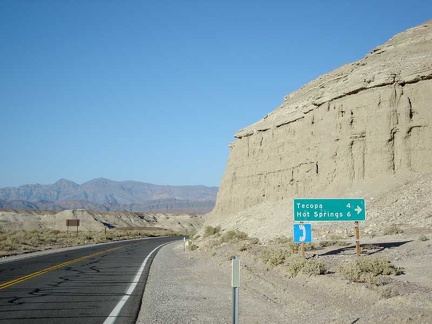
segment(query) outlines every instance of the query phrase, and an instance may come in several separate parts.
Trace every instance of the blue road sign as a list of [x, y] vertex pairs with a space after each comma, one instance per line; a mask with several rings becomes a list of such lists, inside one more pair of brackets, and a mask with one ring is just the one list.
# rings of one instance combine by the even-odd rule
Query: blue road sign
[[312, 242], [312, 228], [311, 224], [294, 224], [294, 242], [297, 243], [308, 243]]
[[324, 199], [294, 199], [293, 206], [294, 204], [294, 221], [306, 222], [317, 221], [364, 221], [366, 218], [366, 207], [364, 199], [353, 198], [333, 199]]

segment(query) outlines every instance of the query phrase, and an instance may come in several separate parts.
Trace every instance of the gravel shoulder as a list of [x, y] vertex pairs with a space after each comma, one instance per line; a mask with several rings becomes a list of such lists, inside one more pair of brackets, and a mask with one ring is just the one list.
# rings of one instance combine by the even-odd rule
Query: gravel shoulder
[[[229, 267], [231, 263], [228, 259], [224, 260], [209, 258], [196, 252], [184, 251], [182, 243], [172, 243], [162, 248], [158, 253], [153, 261], [145, 290], [141, 309], [137, 323], [232, 323], [232, 299], [231, 276]], [[270, 304], [267, 297], [242, 287], [240, 291], [240, 317], [243, 323], [285, 323], [283, 314], [278, 313], [278, 308]]]
[[[259, 252], [251, 250], [241, 251], [237, 245], [225, 244], [213, 249], [201, 248], [195, 251], [183, 251], [183, 243], [172, 243], [162, 248], [153, 261], [143, 298], [141, 310], [136, 323], [232, 323], [232, 311], [231, 268], [230, 255], [239, 255], [241, 260], [240, 317], [241, 323], [285, 323], [289, 322], [326, 323], [432, 323], [432, 287], [430, 273], [432, 263], [431, 242], [419, 242], [411, 237], [384, 237], [405, 244], [393, 244], [382, 250], [364, 249], [362, 255], [380, 255], [387, 256], [406, 270], [404, 275], [393, 277], [388, 285], [382, 286], [352, 282], [338, 278], [334, 273], [318, 276], [309, 276], [301, 274], [293, 278], [288, 277], [284, 266], [268, 266], [259, 260]], [[309, 252], [307, 257], [319, 258], [330, 264], [350, 261], [357, 257], [352, 249], [332, 247], [326, 250]], [[384, 238], [374, 238], [377, 243]]]

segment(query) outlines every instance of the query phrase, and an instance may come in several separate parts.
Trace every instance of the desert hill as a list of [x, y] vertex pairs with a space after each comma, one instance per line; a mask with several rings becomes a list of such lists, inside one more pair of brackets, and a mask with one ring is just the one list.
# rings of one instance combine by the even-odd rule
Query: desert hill
[[214, 205], [218, 188], [202, 186], [164, 186], [132, 181], [114, 181], [102, 178], [97, 178], [80, 185], [66, 179], [61, 179], [54, 184], [46, 185], [35, 184], [21, 186], [17, 188], [0, 188], [0, 208], [7, 209], [34, 210], [63, 210], [82, 209], [108, 211], [110, 210], [135, 212], [139, 211], [173, 213], [205, 213], [211, 211]]
[[216, 205], [208, 220], [208, 224], [220, 224], [224, 227], [241, 229], [257, 237], [264, 238], [292, 233], [292, 200], [296, 197], [363, 197], [367, 199], [368, 218], [364, 225], [365, 231], [373, 231], [391, 222], [418, 227], [431, 226], [432, 192], [432, 20], [394, 36], [386, 43], [372, 50], [364, 59], [341, 67], [312, 81], [286, 97], [281, 105], [258, 122], [237, 132], [236, 139], [230, 146], [230, 154], [217, 198]]
[[0, 231], [5, 230], [24, 230], [28, 231], [37, 230], [54, 230], [67, 231], [66, 222], [67, 219], [80, 219], [80, 230], [85, 231], [102, 231], [106, 228], [111, 229], [133, 228], [138, 229], [160, 229], [169, 230], [177, 232], [186, 232], [198, 230], [202, 226], [203, 220], [202, 216], [189, 214], [175, 214], [153, 213], [102, 211], [76, 210], [52, 211], [37, 211], [31, 210], [27, 211], [5, 210], [0, 210]]

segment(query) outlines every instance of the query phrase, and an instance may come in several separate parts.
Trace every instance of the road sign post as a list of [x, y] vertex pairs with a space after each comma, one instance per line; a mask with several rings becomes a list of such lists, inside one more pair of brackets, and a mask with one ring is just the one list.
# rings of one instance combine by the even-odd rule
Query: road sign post
[[357, 220], [355, 223], [355, 229], [356, 245], [356, 255], [359, 256], [360, 256], [361, 252], [360, 241], [359, 222]]

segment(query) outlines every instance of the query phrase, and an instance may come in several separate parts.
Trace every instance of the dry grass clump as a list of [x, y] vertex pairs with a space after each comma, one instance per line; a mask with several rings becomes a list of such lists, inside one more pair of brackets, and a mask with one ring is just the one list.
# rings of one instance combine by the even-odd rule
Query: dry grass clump
[[286, 264], [288, 275], [291, 278], [296, 276], [300, 273], [302, 273], [310, 276], [314, 276], [326, 274], [328, 270], [328, 268], [325, 262], [316, 260], [308, 260], [301, 256], [297, 254], [293, 254], [286, 260]]
[[243, 240], [247, 240], [249, 238], [247, 233], [237, 230], [231, 230], [222, 234], [220, 238], [220, 243], [225, 243], [230, 242], [228, 243], [243, 241]]
[[293, 239], [289, 237], [285, 236], [279, 236], [269, 241], [270, 244], [278, 245], [283, 244], [292, 243], [293, 241]]
[[[294, 243], [294, 241], [292, 237], [280, 236], [281, 237], [277, 237], [274, 239], [269, 241], [269, 245], [274, 245], [286, 248], [294, 253], [298, 252], [299, 250], [300, 244], [298, 243]], [[304, 243], [304, 247], [305, 251], [307, 251], [316, 250], [320, 248], [320, 246], [314, 243]]]
[[252, 247], [260, 243], [259, 239], [257, 238], [249, 238], [246, 240], [241, 242], [241, 247], [240, 245], [239, 251], [246, 251], [252, 249]]
[[193, 251], [197, 250], [199, 247], [199, 246], [192, 242], [190, 242], [187, 246], [188, 250]]
[[[294, 242], [292, 237], [281, 236], [269, 241], [270, 246], [261, 251], [261, 259], [264, 263], [275, 266], [286, 263], [290, 256], [299, 252], [300, 244]], [[315, 250], [320, 247], [314, 244], [308, 243], [304, 245], [305, 251]]]
[[[269, 245], [275, 245], [287, 249], [293, 253], [298, 252], [299, 246], [299, 244], [295, 243], [294, 242], [292, 237], [280, 236], [269, 241]], [[307, 251], [310, 247], [310, 244], [305, 244], [305, 248]]]
[[247, 233], [237, 230], [231, 230], [222, 234], [216, 244], [216, 243], [212, 246], [215, 246], [224, 243], [235, 244], [239, 243], [240, 245], [238, 249], [242, 252], [245, 251], [252, 249], [252, 247], [260, 243], [258, 238], [250, 238]]
[[280, 265], [285, 263], [288, 259], [294, 252], [292, 250], [285, 248], [265, 248], [261, 253], [261, 260], [265, 263], [274, 266]]
[[426, 235], [422, 234], [423, 235], [420, 235], [418, 239], [420, 240], [418, 241], [428, 241], [429, 239]]
[[297, 276], [300, 271], [306, 267], [307, 261], [304, 257], [300, 256], [301, 255], [294, 254], [289, 257], [286, 261], [287, 271], [290, 278]]
[[261, 260], [265, 263], [274, 266], [285, 265], [290, 278], [297, 276], [300, 272], [310, 276], [313, 275], [322, 275], [327, 273], [328, 268], [325, 262], [317, 260], [308, 260], [301, 256], [296, 253], [298, 252], [294, 249], [286, 248], [265, 248], [261, 253]]
[[317, 260], [307, 260], [307, 261], [302, 270], [302, 273], [306, 274], [310, 276], [324, 275], [328, 272], [328, 268], [327, 264], [323, 261]]
[[237, 247], [239, 251], [244, 251], [249, 250], [255, 245], [259, 243], [259, 238], [250, 238], [247, 233], [237, 230], [231, 230], [222, 232], [221, 226], [206, 226], [202, 235], [202, 239], [207, 239], [202, 241], [200, 245], [198, 245], [195, 243], [200, 237], [199, 235], [195, 235], [192, 237], [188, 246], [188, 249], [192, 251], [202, 248], [206, 250], [216, 248], [220, 248], [222, 244], [231, 244]]
[[384, 235], [391, 235], [400, 234], [404, 232], [398, 225], [394, 224], [384, 229], [383, 234]]
[[21, 231], [0, 231], [0, 255], [5, 255], [17, 253], [28, 252], [34, 251], [46, 248], [51, 246], [57, 244], [58, 240], [59, 231]]
[[284, 236], [279, 236], [281, 237], [277, 237], [269, 242], [270, 245], [277, 245], [277, 247], [270, 246], [261, 251], [261, 258], [264, 263], [274, 266], [280, 265], [285, 263], [291, 255], [298, 252], [298, 244], [294, 243], [293, 238]]
[[386, 283], [383, 276], [398, 275], [402, 273], [401, 269], [394, 266], [387, 258], [383, 257], [360, 257], [349, 263], [342, 264], [337, 268], [337, 272], [342, 278], [356, 282], [369, 283], [377, 285], [382, 285]]
[[221, 231], [221, 226], [211, 227], [213, 226], [206, 226], [204, 229], [203, 239], [204, 238], [217, 234], [219, 234]]

